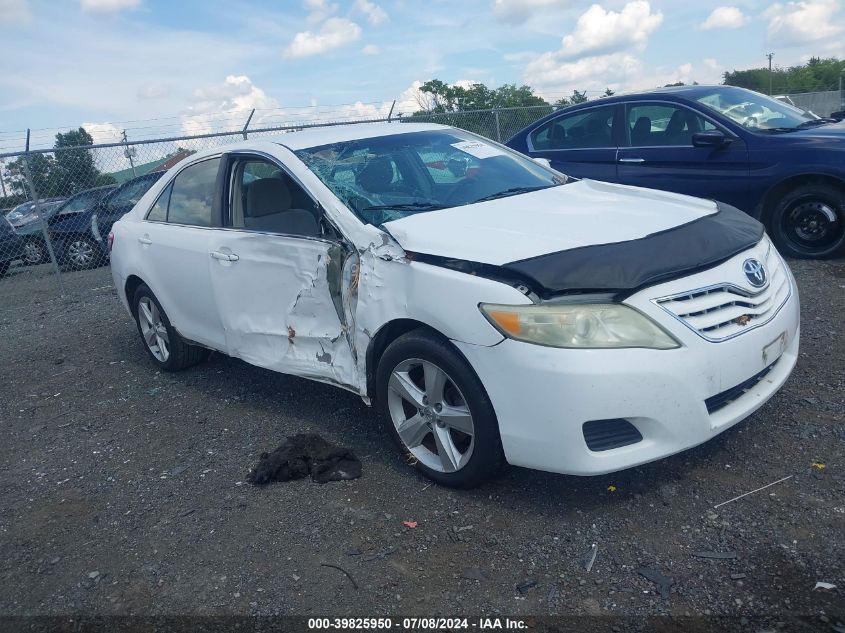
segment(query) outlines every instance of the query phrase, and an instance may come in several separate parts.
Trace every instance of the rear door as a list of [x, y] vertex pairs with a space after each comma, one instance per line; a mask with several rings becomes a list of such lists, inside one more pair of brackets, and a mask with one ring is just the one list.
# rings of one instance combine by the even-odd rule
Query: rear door
[[[738, 206], [743, 206], [749, 184], [748, 152], [744, 141], [723, 128], [711, 119], [681, 104], [665, 102], [630, 102], [625, 105], [624, 141], [618, 155], [618, 179], [620, 183], [662, 190], [722, 201]], [[692, 138], [694, 133], [720, 130], [731, 140], [722, 147], [694, 147]]]
[[349, 302], [354, 300], [353, 291], [341, 292], [341, 279], [349, 279], [357, 269], [357, 253], [349, 253], [339, 237], [326, 222], [319, 204], [278, 160], [262, 155], [237, 152], [229, 155], [226, 170], [227, 192], [224, 196], [223, 229], [212, 231], [209, 245], [211, 278], [218, 312], [224, 329], [227, 352], [252, 364], [277, 371], [347, 386], [354, 384], [354, 362], [349, 341], [353, 328], [346, 326]]
[[218, 314], [210, 277], [210, 243], [213, 232], [220, 224], [220, 212], [218, 175], [221, 168], [221, 157], [206, 158], [191, 164], [181, 170], [162, 192], [147, 214], [133, 248], [139, 248], [146, 281], [161, 303], [173, 326], [185, 338], [218, 350], [225, 350], [225, 334]]
[[599, 180], [612, 182], [616, 180], [617, 172], [616, 156], [617, 150], [616, 131], [619, 108], [616, 104], [609, 104], [562, 114], [531, 131], [526, 139], [530, 157], [548, 159], [554, 169], [573, 177]]

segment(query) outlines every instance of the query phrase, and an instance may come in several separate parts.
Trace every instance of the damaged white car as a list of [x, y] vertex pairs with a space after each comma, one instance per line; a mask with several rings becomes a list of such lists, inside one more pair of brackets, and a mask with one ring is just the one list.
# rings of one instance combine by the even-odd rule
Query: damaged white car
[[577, 475], [606, 473], [648, 462], [702, 443], [756, 411], [785, 382], [796, 362], [799, 340], [799, 303], [792, 274], [756, 221], [729, 206], [673, 194], [590, 181], [573, 181], [511, 150], [464, 131], [430, 124], [390, 123], [315, 128], [196, 153], [169, 171], [114, 228], [110, 238], [113, 279], [152, 359], [163, 369], [178, 370], [203, 360], [213, 349], [268, 369], [322, 381], [354, 391], [380, 408], [390, 434], [424, 474], [446, 485], [469, 487], [492, 475], [502, 463]]

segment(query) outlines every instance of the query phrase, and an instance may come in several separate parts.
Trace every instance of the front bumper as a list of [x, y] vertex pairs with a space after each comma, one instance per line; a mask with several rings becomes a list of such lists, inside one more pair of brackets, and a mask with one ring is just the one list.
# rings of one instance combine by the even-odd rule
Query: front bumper
[[[722, 342], [710, 342], [667, 314], [650, 300], [728, 280], [721, 278], [726, 270], [740, 269], [747, 252], [710, 271], [644, 290], [625, 301], [651, 316], [681, 341], [681, 348], [666, 351], [643, 349], [583, 350], [548, 348], [507, 339], [493, 348], [455, 343], [477, 372], [496, 410], [505, 456], [510, 464], [554, 472], [578, 475], [603, 474], [643, 464], [701, 444], [752, 414], [782, 386], [796, 364], [799, 345], [799, 301], [792, 277], [790, 297], [768, 322]], [[643, 439], [627, 446], [598, 451], [588, 449], [583, 424], [594, 421], [623, 419], [635, 427]], [[745, 391], [711, 413], [707, 408], [721, 395], [769, 368], [769, 372]]]

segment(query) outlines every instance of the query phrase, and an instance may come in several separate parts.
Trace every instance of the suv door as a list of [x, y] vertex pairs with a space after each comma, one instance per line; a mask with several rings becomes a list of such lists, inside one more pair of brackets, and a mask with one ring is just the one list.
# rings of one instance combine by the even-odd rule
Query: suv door
[[347, 250], [342, 241], [328, 227], [320, 206], [281, 163], [262, 155], [239, 153], [228, 156], [224, 218], [225, 229], [211, 232], [211, 277], [218, 311], [224, 328], [227, 352], [250, 363], [277, 371], [344, 385], [354, 384], [354, 361], [347, 337], [352, 335], [352, 329], [346, 327], [345, 307], [351, 299], [340, 294], [342, 274], [351, 275], [357, 257], [346, 258]]
[[573, 177], [609, 181], [616, 181], [616, 165], [617, 143], [615, 130], [620, 110], [616, 104], [609, 104], [562, 114], [537, 127], [527, 135], [528, 154], [533, 158], [549, 159], [552, 168]]
[[[740, 207], [744, 206], [749, 183], [749, 169], [747, 147], [743, 141], [701, 113], [678, 103], [642, 101], [625, 103], [625, 142], [619, 151], [618, 182], [723, 201]], [[718, 147], [697, 147], [693, 145], [693, 135], [698, 132], [721, 131], [728, 142]]]
[[210, 241], [215, 228], [220, 226], [220, 201], [218, 177], [221, 167], [221, 157], [203, 158], [181, 169], [160, 194], [143, 221], [136, 243], [126, 246], [139, 249], [139, 260], [143, 262], [145, 280], [162, 305], [175, 329], [188, 340], [219, 350], [225, 350], [225, 337], [217, 309], [210, 277]]

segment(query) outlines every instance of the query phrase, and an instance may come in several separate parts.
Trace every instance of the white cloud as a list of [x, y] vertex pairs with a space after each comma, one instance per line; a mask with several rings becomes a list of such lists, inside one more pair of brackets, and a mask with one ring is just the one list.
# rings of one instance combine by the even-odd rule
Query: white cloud
[[318, 32], [306, 31], [297, 33], [292, 41], [285, 51], [284, 56], [290, 58], [299, 58], [321, 54], [333, 49], [341, 47], [359, 39], [361, 35], [361, 29], [359, 25], [345, 18], [333, 17], [325, 21]]
[[353, 8], [366, 16], [368, 22], [372, 25], [376, 26], [388, 21], [389, 18], [387, 13], [378, 5], [368, 0], [356, 0]]
[[[250, 127], [259, 127], [271, 114], [266, 110], [278, 110], [281, 106], [276, 99], [267, 95], [262, 89], [254, 85], [247, 75], [228, 75], [222, 84], [207, 86], [194, 92], [192, 103], [186, 110], [182, 118], [182, 131], [188, 135], [201, 134], [224, 130], [232, 131], [241, 129], [246, 121], [249, 114], [253, 109], [263, 110], [254, 114]], [[275, 112], [273, 116], [278, 117], [279, 113]]]
[[138, 98], [146, 100], [153, 99], [162, 99], [170, 96], [170, 87], [166, 84], [158, 82], [149, 82], [138, 87], [137, 94]]
[[307, 20], [310, 24], [319, 24], [337, 12], [339, 5], [335, 3], [330, 3], [326, 0], [305, 0], [304, 3], [309, 12]]
[[526, 66], [523, 79], [527, 84], [537, 88], [540, 92], [557, 91], [567, 92], [574, 89], [580, 90], [597, 88], [600, 83], [602, 86], [630, 81], [642, 72], [642, 61], [633, 55], [620, 53], [588, 57], [572, 61], [562, 61], [557, 53], [548, 52], [541, 55]]
[[366, 55], [377, 55], [381, 53], [381, 50], [379, 46], [372, 44], [367, 44], [362, 49], [362, 53]]
[[122, 10], [136, 8], [141, 5], [141, 0], [80, 0], [80, 5], [82, 10], [87, 12], [108, 14], [118, 12]]
[[721, 29], [733, 29], [738, 28], [746, 24], [748, 19], [739, 8], [727, 6], [725, 7], [718, 7], [713, 10], [705, 21], [698, 27], [702, 30]]
[[86, 122], [81, 125], [92, 137], [95, 144], [103, 144], [121, 142], [123, 130], [109, 122], [99, 123]]
[[634, 47], [645, 47], [649, 37], [663, 22], [663, 14], [659, 11], [653, 13], [647, 0], [636, 0], [626, 4], [620, 12], [608, 11], [598, 4], [593, 5], [579, 17], [574, 32], [564, 37], [562, 41], [562, 48], [558, 55], [559, 59], [573, 58], [588, 53], [596, 54], [600, 53], [605, 54]]
[[771, 43], [785, 46], [818, 41], [832, 37], [842, 32], [841, 20], [835, 16], [841, 8], [840, 0], [803, 0], [798, 2], [776, 3], [770, 6], [762, 15], [768, 20], [768, 38]]
[[0, 25], [5, 24], [10, 24], [17, 25], [29, 23], [32, 19], [32, 15], [30, 6], [28, 0], [0, 0]]
[[553, 8], [565, 8], [571, 4], [571, 0], [494, 0], [493, 14], [498, 20], [514, 24], [521, 24], [539, 12], [547, 11]]

